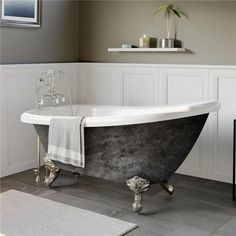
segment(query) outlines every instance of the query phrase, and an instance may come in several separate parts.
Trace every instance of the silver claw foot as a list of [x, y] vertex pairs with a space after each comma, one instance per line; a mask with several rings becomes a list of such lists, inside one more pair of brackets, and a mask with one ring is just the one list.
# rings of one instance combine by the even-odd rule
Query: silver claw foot
[[77, 179], [79, 178], [80, 174], [80, 173], [75, 172], [73, 173], [74, 175], [74, 179], [78, 180]]
[[168, 193], [170, 194], [168, 195], [172, 195], [174, 192], [174, 187], [166, 181], [164, 182], [162, 182], [161, 185], [164, 190]]
[[143, 192], [147, 191], [149, 189], [150, 183], [148, 180], [141, 178], [137, 176], [136, 176], [131, 179], [127, 180], [126, 182], [131, 191], [133, 191], [135, 196], [134, 201], [134, 202], [132, 205], [134, 212], [138, 214], [141, 212], [142, 208], [142, 196]]
[[40, 174], [40, 169], [36, 167], [36, 168], [33, 169], [34, 172], [36, 176], [35, 182], [37, 183], [35, 184], [39, 184], [41, 181], [41, 174], [40, 176], [41, 172]]
[[52, 184], [56, 179], [58, 176], [60, 172], [60, 169], [46, 156], [44, 160], [45, 167], [47, 171], [48, 173], [49, 171], [49, 175], [46, 175], [44, 181], [45, 185], [50, 188]]

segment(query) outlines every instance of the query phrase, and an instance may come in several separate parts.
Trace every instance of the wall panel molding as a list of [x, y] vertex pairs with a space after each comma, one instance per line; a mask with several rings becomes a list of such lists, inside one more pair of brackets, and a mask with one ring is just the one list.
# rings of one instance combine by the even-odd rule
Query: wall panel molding
[[236, 107], [236, 66], [184, 65], [142, 64], [96, 63], [55, 63], [49, 64], [0, 65], [1, 72], [0, 85], [0, 141], [1, 177], [35, 167], [36, 145], [35, 132], [32, 126], [20, 122], [20, 113], [35, 107], [34, 94], [37, 77], [45, 68], [56, 68], [64, 71], [69, 81], [69, 87], [72, 94], [73, 103], [89, 103], [123, 105], [156, 105], [204, 101], [209, 100], [218, 100], [222, 102], [222, 108], [218, 113], [211, 113], [203, 132], [189, 156], [178, 171], [180, 173], [227, 182], [231, 181], [232, 172], [231, 168], [232, 154], [231, 146], [232, 136], [232, 120], [236, 113], [233, 107]]
[[159, 70], [151, 67], [147, 69], [140, 67], [134, 67], [122, 67], [118, 69], [119, 79], [122, 89], [120, 92], [122, 95], [122, 99], [120, 102], [124, 105], [155, 105], [159, 104], [158, 93], [157, 94], [158, 88], [158, 83], [159, 85], [158, 76]]
[[[191, 103], [208, 100], [208, 73], [207, 69], [178, 68], [161, 68], [161, 75], [162, 87], [159, 89], [163, 91], [161, 95], [163, 104], [170, 104]], [[177, 172], [201, 177], [206, 177], [207, 173], [206, 157], [208, 152], [207, 149], [207, 133], [206, 131], [207, 127], [205, 126], [203, 131], [200, 136], [200, 137], [189, 155], [186, 159]]]
[[[37, 79], [40, 77], [41, 72], [49, 68], [56, 68], [64, 72], [69, 84], [69, 89], [71, 92], [73, 102], [78, 103], [78, 93], [76, 88], [78, 85], [77, 76], [77, 70], [75, 64], [63, 64], [51, 64], [19, 65], [12, 65], [0, 66], [1, 75], [0, 79], [0, 146], [1, 170], [0, 177], [6, 176], [12, 174], [33, 168], [36, 162], [36, 133], [32, 125], [25, 124], [20, 121], [20, 116], [23, 112], [31, 109], [35, 107], [35, 91]], [[60, 81], [60, 86], [57, 88], [65, 91], [65, 85], [63, 81]]]
[[209, 135], [212, 139], [212, 154], [209, 160], [209, 167], [211, 170], [209, 173], [209, 178], [222, 181], [229, 182], [232, 180], [232, 167], [233, 145], [233, 121], [236, 117], [236, 70], [209, 70], [209, 77], [210, 95], [211, 99], [219, 100], [221, 103], [221, 108], [218, 113], [212, 115], [211, 123], [211, 127], [209, 130]]

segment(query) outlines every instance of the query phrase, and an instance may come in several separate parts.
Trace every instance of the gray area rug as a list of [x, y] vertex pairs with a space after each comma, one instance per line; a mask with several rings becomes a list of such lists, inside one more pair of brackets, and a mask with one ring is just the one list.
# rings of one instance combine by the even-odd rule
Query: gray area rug
[[1, 194], [0, 202], [1, 212], [0, 217], [1, 226], [0, 231], [3, 235], [10, 236], [52, 236], [113, 236], [124, 235], [137, 227], [136, 225], [110, 217], [89, 211], [67, 205], [50, 200], [42, 198], [29, 194], [14, 190], [10, 190]]

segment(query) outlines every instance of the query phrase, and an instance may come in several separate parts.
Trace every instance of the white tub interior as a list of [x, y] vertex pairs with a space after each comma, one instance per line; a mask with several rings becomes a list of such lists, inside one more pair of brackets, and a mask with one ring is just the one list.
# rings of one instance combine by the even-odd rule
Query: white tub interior
[[[180, 106], [118, 106], [96, 105], [73, 105], [73, 115], [76, 116], [97, 117], [104, 116], [117, 116], [132, 115], [147, 114], [156, 113], [177, 112], [183, 112], [188, 111], [192, 108], [188, 106], [178, 105]], [[71, 111], [70, 106], [56, 106], [54, 107], [42, 107], [41, 109], [37, 110], [36, 109], [29, 111], [30, 114], [50, 116], [71, 116]]]
[[[151, 106], [119, 106], [97, 105], [73, 105], [73, 116], [81, 116], [85, 117], [85, 126], [88, 127], [109, 126], [126, 125], [145, 123], [174, 119], [197, 115], [208, 113], [215, 111], [219, 108], [219, 102], [205, 102], [203, 103], [187, 104], [173, 105]], [[71, 116], [71, 110], [70, 106], [56, 106], [54, 107], [43, 107], [40, 109], [34, 109], [26, 112], [21, 115], [21, 121], [28, 123], [36, 124], [49, 125], [52, 117], [57, 116], [62, 116], [67, 117]]]

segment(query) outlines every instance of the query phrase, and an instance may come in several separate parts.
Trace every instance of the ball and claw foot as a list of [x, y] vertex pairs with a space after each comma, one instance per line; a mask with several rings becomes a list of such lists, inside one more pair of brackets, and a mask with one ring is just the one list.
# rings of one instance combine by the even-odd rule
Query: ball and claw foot
[[36, 176], [35, 182], [37, 183], [35, 184], [39, 184], [41, 181], [41, 177], [40, 168], [37, 168], [37, 167], [33, 169], [34, 172]]
[[52, 184], [56, 179], [58, 176], [60, 172], [61, 171], [56, 171], [55, 173], [51, 172], [50, 172], [49, 176], [45, 178], [44, 182], [48, 188], [50, 188]]
[[78, 179], [80, 175], [80, 173], [75, 172], [73, 173], [74, 175], [74, 179]]
[[135, 196], [134, 198], [134, 202], [132, 205], [134, 212], [138, 214], [142, 211], [142, 194], [149, 189], [150, 183], [148, 180], [141, 178], [137, 176], [136, 176], [131, 179], [127, 180], [126, 182], [131, 191], [133, 191]]
[[47, 157], [45, 157], [44, 162], [46, 170], [49, 172], [49, 176], [45, 176], [44, 182], [49, 189], [54, 181], [55, 181], [59, 174], [60, 173], [60, 169]]
[[164, 190], [168, 193], [170, 194], [168, 195], [173, 195], [174, 191], [174, 187], [166, 181], [164, 182], [162, 182], [161, 185]]

